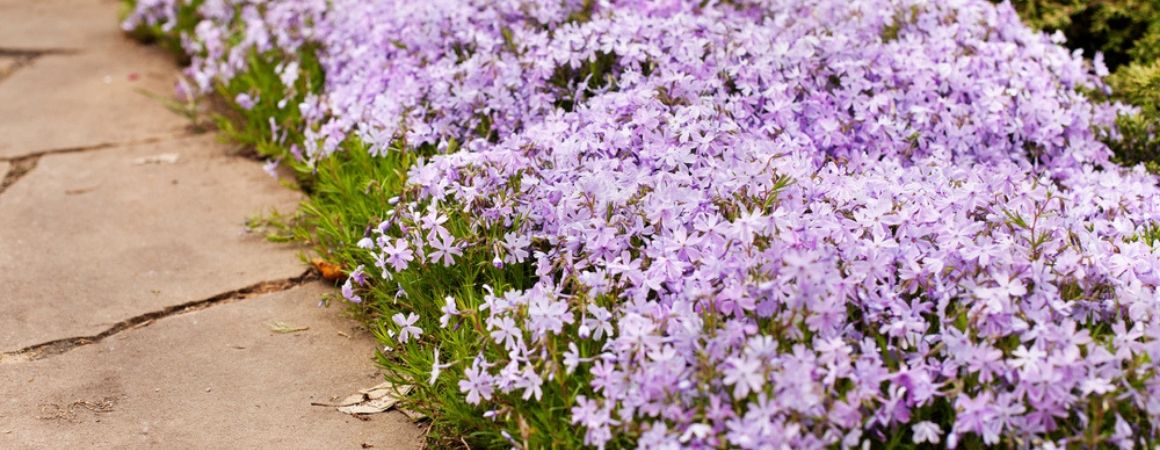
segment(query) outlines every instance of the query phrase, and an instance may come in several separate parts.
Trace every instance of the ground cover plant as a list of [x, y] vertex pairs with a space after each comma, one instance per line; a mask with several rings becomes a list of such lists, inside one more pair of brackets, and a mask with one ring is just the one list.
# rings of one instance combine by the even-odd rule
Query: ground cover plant
[[1160, 328], [1157, 178], [1142, 166], [1121, 166], [1122, 124], [1140, 111], [1110, 99], [1104, 63], [1067, 50], [1062, 39], [1024, 26], [1013, 6], [983, 1], [849, 0], [689, 1], [534, 0], [356, 1], [138, 0], [124, 25], [140, 35], [178, 44], [190, 59], [188, 95], [215, 93], [235, 108], [219, 124], [228, 134], [295, 170], [310, 196], [293, 231], [349, 273], [341, 293], [384, 343], [379, 359], [391, 381], [416, 386], [404, 406], [431, 416], [435, 444], [506, 448], [618, 448], [1045, 447], [1153, 446], [1160, 421]]
[[1160, 58], [1160, 3], [1155, 0], [1128, 0], [1093, 2], [1070, 0], [1019, 0], [1014, 3], [1029, 25], [1065, 35], [1069, 47], [1084, 50], [1087, 55], [1098, 55], [1106, 61], [1111, 74], [1107, 80], [1112, 90], [1110, 97], [1138, 108], [1137, 114], [1125, 114], [1118, 118], [1117, 124], [1121, 137], [1108, 141], [1118, 162], [1129, 164], [1144, 163], [1151, 172], [1160, 173]]

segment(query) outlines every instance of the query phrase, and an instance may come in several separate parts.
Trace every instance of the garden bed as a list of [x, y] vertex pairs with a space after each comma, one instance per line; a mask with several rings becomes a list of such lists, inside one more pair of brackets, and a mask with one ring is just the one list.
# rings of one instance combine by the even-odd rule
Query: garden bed
[[[517, 447], [772, 448], [959, 446], [1152, 446], [1160, 413], [1157, 359], [1160, 211], [1157, 178], [1142, 165], [1155, 160], [1155, 111], [1147, 55], [1130, 49], [1110, 79], [1102, 58], [1068, 50], [1065, 34], [1034, 31], [1008, 3], [896, 1], [411, 1], [301, 0], [278, 2], [138, 0], [125, 28], [178, 49], [191, 61], [183, 96], [213, 95], [231, 104], [218, 127], [295, 173], [310, 197], [281, 233], [306, 242], [347, 275], [341, 293], [385, 346], [378, 356], [391, 382], [416, 386], [402, 406], [429, 416], [437, 446]], [[1044, 5], [1019, 3], [1020, 11], [1034, 20]], [[1035, 26], [1067, 28], [1037, 19]]]

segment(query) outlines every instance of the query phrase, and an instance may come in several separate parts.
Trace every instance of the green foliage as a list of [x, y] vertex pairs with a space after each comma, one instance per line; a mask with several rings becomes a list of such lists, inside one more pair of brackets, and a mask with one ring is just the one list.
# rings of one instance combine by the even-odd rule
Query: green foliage
[[1061, 31], [1068, 37], [1071, 48], [1082, 48], [1089, 57], [1100, 51], [1104, 54], [1110, 70], [1134, 61], [1150, 61], [1160, 56], [1160, 26], [1160, 2], [1153, 0], [1013, 0], [1013, 4], [1025, 21], [1031, 26], [1049, 31]]
[[1110, 142], [1118, 161], [1125, 164], [1143, 163], [1149, 171], [1160, 174], [1160, 59], [1154, 59], [1148, 62], [1134, 62], [1120, 68], [1108, 78], [1117, 98], [1139, 108], [1139, 113], [1134, 115], [1121, 115], [1116, 122], [1122, 139]]
[[[188, 57], [181, 46], [180, 31], [192, 31], [200, 19], [197, 14], [198, 9], [205, 0], [188, 0], [179, 2], [176, 18], [176, 25], [167, 31], [159, 26], [147, 26], [143, 25], [129, 31], [130, 36], [144, 42], [155, 43], [170, 51], [184, 63], [188, 63]], [[136, 0], [122, 0], [123, 16], [135, 8]]]
[[[483, 319], [476, 313], [484, 295], [484, 284], [498, 291], [530, 288], [535, 279], [530, 264], [507, 265], [499, 269], [492, 264], [487, 251], [470, 247], [452, 268], [429, 262], [392, 274], [392, 282], [371, 284], [359, 291], [365, 302], [352, 306], [357, 317], [365, 321], [385, 348], [376, 355], [390, 382], [416, 386], [401, 406], [433, 418], [429, 439], [439, 449], [458, 445], [462, 439], [473, 447], [508, 448], [512, 444], [500, 433], [505, 432], [526, 448], [577, 448], [582, 443], [582, 434], [576, 428], [555, 426], [567, 422], [567, 413], [578, 394], [588, 392], [588, 374], [578, 373], [544, 383], [543, 399], [537, 402], [521, 399], [521, 393], [499, 394], [489, 404], [495, 417], [485, 418], [485, 409], [467, 404], [457, 385], [466, 364], [481, 352], [491, 361], [503, 360], [507, 356], [499, 347], [487, 344]], [[413, 196], [406, 188], [406, 170], [419, 157], [434, 151], [429, 146], [411, 151], [393, 150], [382, 156], [371, 156], [360, 141], [346, 141], [344, 150], [318, 163], [313, 195], [303, 204], [297, 239], [312, 243], [322, 258], [342, 266], [347, 272], [361, 265], [372, 271], [376, 270], [370, 252], [351, 246], [392, 213], [391, 198]], [[417, 313], [424, 335], [401, 346], [389, 331], [397, 328], [390, 319], [395, 313]], [[504, 229], [486, 230], [468, 237], [468, 217], [453, 215], [445, 225], [458, 239], [501, 239]], [[447, 296], [453, 297], [463, 315], [446, 329], [438, 323]], [[443, 363], [454, 361], [432, 385], [429, 380], [437, 348]], [[582, 354], [594, 354], [597, 348], [581, 348]]]

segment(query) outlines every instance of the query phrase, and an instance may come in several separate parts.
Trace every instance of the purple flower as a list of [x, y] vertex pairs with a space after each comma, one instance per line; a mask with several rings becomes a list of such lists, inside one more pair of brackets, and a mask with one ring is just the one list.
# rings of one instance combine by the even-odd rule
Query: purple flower
[[365, 265], [359, 265], [349, 274], [349, 278], [355, 282], [362, 286], [366, 285]]
[[[302, 113], [298, 123], [271, 123], [271, 138], [308, 166], [364, 142], [373, 158], [431, 148], [405, 170], [407, 183], [380, 205], [386, 220], [361, 240], [341, 244], [370, 250], [383, 280], [397, 286], [432, 275], [426, 262], [482, 275], [489, 286], [480, 306], [445, 298], [439, 325], [478, 319], [485, 328], [478, 358], [455, 380], [470, 405], [502, 396], [534, 409], [547, 382], [577, 394], [569, 418], [588, 446], [627, 445], [691, 448], [825, 448], [857, 445], [909, 427], [915, 443], [956, 445], [969, 433], [992, 445], [1072, 445], [1053, 436], [1084, 435], [1091, 404], [1106, 404], [1119, 415], [1102, 445], [1130, 446], [1134, 436], [1150, 436], [1160, 385], [1141, 379], [1160, 362], [1160, 259], [1148, 239], [1160, 219], [1158, 178], [1143, 169], [1116, 167], [1105, 141], [1116, 136], [1116, 117], [1133, 111], [1080, 94], [1105, 90], [1102, 56], [1090, 63], [1020, 22], [1011, 5], [978, 0], [935, 2], [868, 0], [681, 2], [516, 0], [508, 1], [297, 0], [255, 5], [227, 0], [199, 3], [195, 29], [177, 31], [192, 60], [188, 75], [203, 94], [247, 72], [250, 54], [266, 55], [285, 88], [283, 98], [264, 99]], [[441, 376], [437, 335], [422, 341], [412, 303], [399, 301], [390, 311], [400, 342], [437, 347], [431, 380]], [[179, 1], [141, 0], [125, 25], [177, 26]], [[315, 93], [302, 60], [302, 50], [314, 48], [325, 82]], [[928, 420], [924, 409], [935, 402], [953, 405], [956, 414]], [[355, 299], [354, 283], [371, 282], [357, 269], [343, 286], [343, 297]], [[484, 415], [513, 430], [512, 417], [499, 405]]]

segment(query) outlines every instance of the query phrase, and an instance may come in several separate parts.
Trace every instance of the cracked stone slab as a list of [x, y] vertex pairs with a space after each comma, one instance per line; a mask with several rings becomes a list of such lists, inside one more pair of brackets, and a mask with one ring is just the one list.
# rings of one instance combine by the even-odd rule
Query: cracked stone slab
[[0, 86], [0, 158], [13, 158], [46, 151], [135, 142], [184, 134], [189, 124], [188, 119], [170, 111], [161, 98], [172, 98], [179, 70], [163, 50], [138, 44], [123, 37], [118, 37], [108, 46], [77, 53], [43, 55], [25, 63], [21, 68], [6, 76]]
[[[144, 328], [129, 330], [100, 342], [39, 361], [0, 364], [0, 433], [0, 448], [351, 448], [420, 449], [421, 430], [398, 412], [369, 416], [366, 421], [337, 412], [334, 408], [311, 406], [312, 402], [327, 403], [382, 381], [371, 358], [375, 342], [366, 332], [353, 331], [353, 323], [332, 309], [318, 308], [318, 299], [329, 289], [316, 282], [296, 288], [159, 320]], [[269, 325], [278, 320], [307, 330], [284, 334], [274, 333]]]
[[69, 49], [88, 48], [119, 33], [117, 12], [121, 2], [117, 0], [0, 0], [0, 48], [23, 50]]
[[275, 209], [286, 212], [293, 210], [300, 196], [269, 177], [256, 162], [229, 155], [230, 150], [211, 135], [87, 152], [48, 155], [0, 196], [0, 308], [0, 350], [11, 351], [50, 340], [93, 335], [122, 320], [166, 307], [203, 299], [263, 281], [298, 276], [304, 269], [293, 247], [268, 243], [257, 233], [245, 233], [245, 219]]

